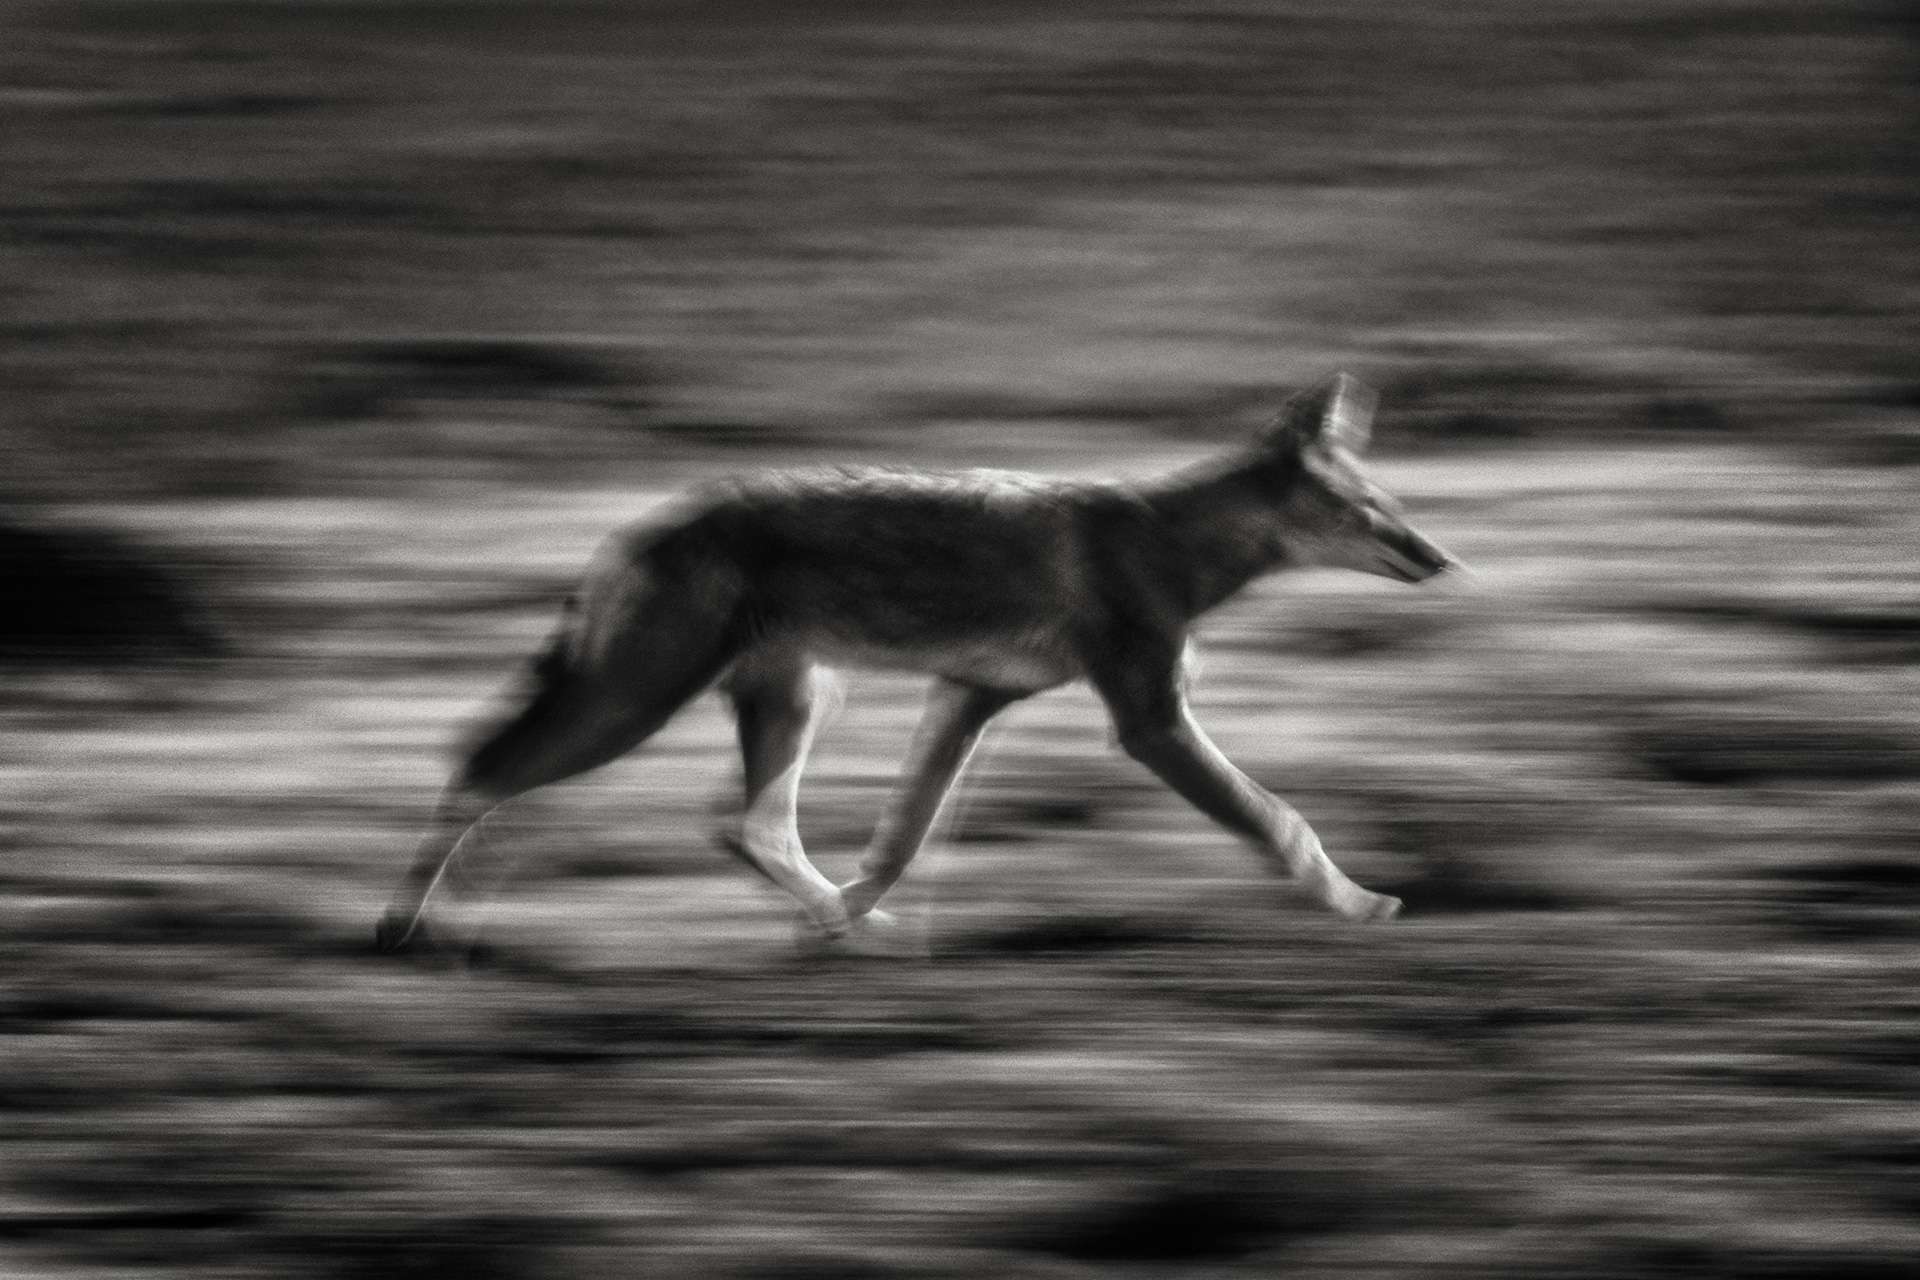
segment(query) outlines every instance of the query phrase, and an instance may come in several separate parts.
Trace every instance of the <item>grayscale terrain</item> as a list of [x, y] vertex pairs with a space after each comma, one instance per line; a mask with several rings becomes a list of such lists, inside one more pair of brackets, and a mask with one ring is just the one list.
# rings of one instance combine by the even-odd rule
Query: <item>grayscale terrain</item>
[[[1891, 0], [925, 2], [83, 1], [0, 4], [0, 1275], [28, 1277], [759, 1277], [1744, 1277], [1891, 1280], [1920, 1257], [1920, 516], [1920, 244], [1914, 237], [1920, 26]], [[1042, 695], [995, 724], [949, 837], [919, 861], [899, 901], [931, 930], [932, 964], [801, 955], [789, 909], [712, 845], [738, 782], [729, 717], [707, 697], [632, 759], [519, 802], [487, 830], [498, 895], [447, 901], [482, 949], [376, 956], [371, 931], [464, 735], [503, 696], [601, 536], [700, 481], [771, 466], [858, 461], [1143, 476], [1254, 431], [1291, 388], [1344, 368], [1381, 388], [1377, 472], [1476, 578], [1418, 589], [1328, 572], [1269, 579], [1206, 621], [1196, 709], [1230, 756], [1304, 812], [1357, 881], [1406, 899], [1400, 923], [1365, 929], [1319, 916], [1119, 751], [1084, 688]], [[802, 791], [801, 830], [830, 875], [850, 875], [918, 716], [919, 681], [857, 672]]]

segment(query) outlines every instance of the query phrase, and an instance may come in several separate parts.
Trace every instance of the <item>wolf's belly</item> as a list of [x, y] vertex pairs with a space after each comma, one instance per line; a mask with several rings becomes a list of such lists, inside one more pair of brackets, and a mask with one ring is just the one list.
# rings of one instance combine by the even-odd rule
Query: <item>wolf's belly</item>
[[1084, 674], [1079, 661], [1064, 642], [1045, 636], [993, 639], [924, 640], [911, 643], [881, 643], [871, 639], [818, 631], [794, 638], [817, 660], [831, 666], [922, 672], [987, 687], [1037, 692], [1075, 679]]

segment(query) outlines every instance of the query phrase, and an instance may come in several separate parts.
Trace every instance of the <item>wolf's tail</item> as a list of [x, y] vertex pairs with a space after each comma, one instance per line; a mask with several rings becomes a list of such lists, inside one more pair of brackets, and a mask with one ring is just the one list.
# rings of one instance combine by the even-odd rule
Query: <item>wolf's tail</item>
[[512, 701], [518, 708], [495, 723], [470, 749], [460, 786], [500, 799], [592, 768], [628, 750], [657, 730], [677, 709], [720, 677], [744, 639], [737, 624], [741, 601], [738, 583], [718, 566], [676, 563], [647, 545], [618, 540], [595, 561], [546, 643], [528, 664], [531, 686]]

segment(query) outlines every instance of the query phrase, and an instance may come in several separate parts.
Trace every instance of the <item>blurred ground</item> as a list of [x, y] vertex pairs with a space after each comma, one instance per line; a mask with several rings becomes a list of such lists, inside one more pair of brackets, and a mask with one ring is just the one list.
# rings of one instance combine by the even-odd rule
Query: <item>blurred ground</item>
[[[5, 674], [0, 696], [0, 1275], [361, 1276], [1897, 1276], [1918, 1251], [1919, 735], [1913, 202], [1916, 29], [1900, 5], [1721, 2], [1119, 5], [144, 3], [4, 7], [0, 338]], [[458, 737], [533, 644], [596, 539], [698, 477], [789, 461], [862, 458], [1146, 473], [1244, 431], [1285, 387], [1339, 366], [1384, 385], [1380, 470], [1429, 532], [1481, 569], [1473, 588], [1419, 592], [1332, 574], [1267, 582], [1209, 622], [1198, 711], [1231, 755], [1302, 807], [1355, 877], [1408, 899], [1404, 924], [1367, 932], [1317, 919], [1114, 751], [1083, 690], [1037, 698], [997, 728], [950, 845], [922, 859], [908, 905], [932, 912], [937, 964], [797, 963], [784, 911], [707, 843], [733, 774], [727, 721], [702, 702], [637, 759], [519, 805], [489, 843], [514, 862], [482, 970], [369, 955], [370, 927]], [[914, 681], [865, 675], [819, 748], [802, 829], [836, 873], [863, 841], [918, 707]]]

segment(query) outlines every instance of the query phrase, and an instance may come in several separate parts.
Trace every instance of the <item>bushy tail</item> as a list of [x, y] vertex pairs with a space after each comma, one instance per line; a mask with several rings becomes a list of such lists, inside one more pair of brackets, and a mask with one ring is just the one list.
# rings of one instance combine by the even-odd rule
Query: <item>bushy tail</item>
[[520, 708], [480, 736], [459, 779], [460, 788], [501, 798], [596, 767], [638, 744], [722, 673], [740, 644], [738, 586], [725, 573], [701, 572], [706, 566], [661, 564], [649, 546], [617, 538], [596, 560], [580, 587], [566, 603], [553, 635], [528, 665], [530, 687], [516, 698]]

